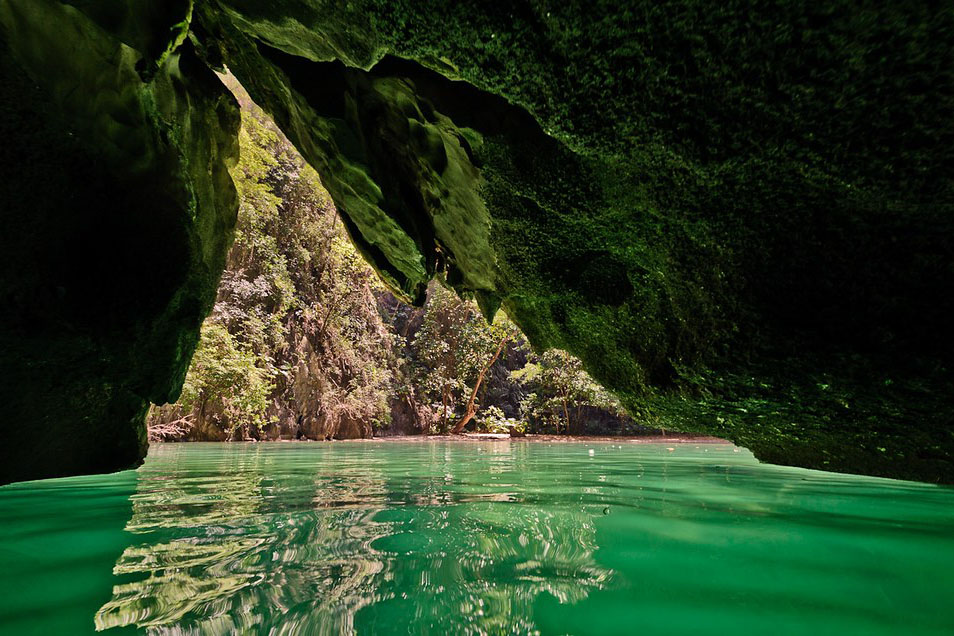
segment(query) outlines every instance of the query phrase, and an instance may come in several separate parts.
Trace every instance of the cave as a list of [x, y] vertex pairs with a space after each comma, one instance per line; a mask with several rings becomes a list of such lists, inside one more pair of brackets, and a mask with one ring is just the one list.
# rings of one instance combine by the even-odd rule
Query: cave
[[569, 350], [638, 417], [659, 425], [729, 438], [768, 463], [954, 484], [954, 385], [950, 328], [954, 283], [954, 9], [840, 2], [768, 4], [630, 1], [613, 4], [355, 2], [220, 0], [0, 0], [0, 370], [0, 403], [5, 405], [0, 483], [128, 469], [145, 457], [145, 409], [177, 398], [232, 240], [237, 203], [228, 168], [237, 160], [238, 107], [215, 73], [229, 69], [321, 175], [358, 249], [397, 295], [419, 303], [429, 280], [439, 276], [491, 316], [502, 306], [536, 347]]

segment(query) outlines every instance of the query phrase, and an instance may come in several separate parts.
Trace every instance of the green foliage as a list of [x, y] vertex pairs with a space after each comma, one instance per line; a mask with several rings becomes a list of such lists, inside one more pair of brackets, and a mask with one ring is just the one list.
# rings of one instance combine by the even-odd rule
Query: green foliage
[[477, 424], [476, 428], [478, 432], [495, 433], [508, 433], [512, 429], [518, 432], [522, 433], [526, 431], [527, 425], [526, 421], [516, 418], [506, 417], [502, 409], [495, 405], [491, 405], [481, 410], [480, 414], [475, 418]]
[[247, 433], [254, 429], [261, 431], [268, 421], [266, 414], [272, 389], [272, 372], [258, 365], [260, 358], [251, 350], [236, 341], [224, 326], [213, 321], [206, 324], [203, 328], [200, 341], [187, 376], [179, 402], [183, 409], [200, 413], [209, 413], [212, 420], [233, 435], [241, 428]]
[[619, 415], [626, 415], [620, 402], [590, 377], [583, 368], [581, 361], [564, 351], [549, 350], [541, 355], [532, 355], [530, 361], [521, 369], [513, 371], [511, 376], [529, 391], [521, 402], [521, 414], [532, 422], [537, 429], [579, 433], [585, 432], [580, 417], [583, 406], [590, 406]]
[[431, 401], [441, 414], [441, 429], [446, 430], [450, 416], [467, 401], [481, 373], [491, 361], [492, 357], [506, 340], [513, 340], [520, 334], [517, 328], [503, 312], [498, 314], [493, 324], [488, 324], [474, 301], [460, 299], [455, 293], [435, 284], [430, 286], [421, 326], [412, 343], [413, 368], [411, 375], [421, 394]]

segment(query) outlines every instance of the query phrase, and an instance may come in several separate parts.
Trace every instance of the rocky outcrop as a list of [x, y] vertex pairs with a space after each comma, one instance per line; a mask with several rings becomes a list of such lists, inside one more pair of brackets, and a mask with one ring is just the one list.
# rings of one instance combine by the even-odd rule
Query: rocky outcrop
[[[954, 164], [954, 9], [837, 2], [756, 7], [741, 3], [633, 2], [617, 5], [444, 3], [208, 0], [133, 11], [124, 3], [1, 0], [4, 88], [23, 109], [4, 108], [3, 130], [32, 161], [4, 156], [6, 200], [42, 189], [41, 199], [7, 209], [3, 294], [19, 299], [4, 324], [33, 326], [11, 329], [3, 370], [24, 397], [17, 419], [48, 422], [80, 403], [82, 416], [126, 432], [145, 399], [168, 399], [181, 381], [227, 240], [231, 195], [221, 177], [231, 149], [232, 111], [205, 67], [228, 66], [319, 172], [359, 247], [393, 289], [418, 300], [429, 277], [440, 274], [492, 314], [502, 304], [536, 346], [572, 351], [639, 416], [664, 425], [730, 437], [771, 462], [928, 480], [954, 481], [954, 451], [950, 332], [954, 193], [949, 165]], [[59, 308], [63, 263], [80, 264], [62, 275], [95, 282], [75, 308]], [[93, 226], [106, 230], [88, 251], [102, 260], [78, 259], [71, 239]], [[95, 54], [56, 52], [89, 38], [106, 48]], [[37, 324], [29, 318], [47, 305], [53, 318]], [[42, 392], [45, 413], [29, 414]], [[123, 202], [138, 187], [151, 195]]]
[[343, 402], [333, 388], [335, 379], [340, 379], [336, 369], [324, 368], [330, 361], [330, 356], [319, 354], [316, 348], [321, 348], [323, 334], [318, 329], [305, 326], [297, 326], [291, 330], [293, 351], [289, 357], [296, 360], [296, 365], [278, 391], [275, 413], [278, 430], [266, 430], [263, 435], [267, 439], [281, 438], [321, 440], [369, 438], [373, 436], [371, 421], [375, 411], [356, 401]]
[[207, 58], [227, 64], [321, 174], [362, 250], [392, 286], [414, 299], [430, 276], [441, 271], [460, 292], [474, 294], [489, 314], [501, 303], [537, 346], [567, 348], [650, 424], [729, 436], [769, 461], [922, 479], [954, 480], [949, 371], [952, 343], [945, 326], [952, 298], [938, 291], [954, 282], [948, 242], [952, 235], [951, 136], [952, 76], [935, 63], [951, 62], [952, 12], [921, 13], [845, 4], [780, 7], [704, 6], [694, 2], [636, 3], [616, 8], [516, 5], [503, 11], [471, 5], [444, 11], [421, 3], [352, 2], [344, 12], [317, 1], [291, 2], [276, 10], [240, 0], [220, 0], [196, 11]]
[[429, 434], [438, 430], [440, 422], [440, 415], [427, 405], [420, 402], [412, 395], [401, 395], [394, 397], [391, 401], [391, 420], [389, 434], [398, 435], [414, 435]]
[[[143, 420], [148, 403], [176, 399], [197, 339], [199, 326], [212, 305], [235, 219], [235, 197], [227, 166], [237, 158], [238, 107], [213, 73], [169, 27], [169, 20], [151, 20], [163, 11], [138, 11], [117, 2], [115, 15], [107, 16], [106, 3], [76, 2], [74, 6], [51, 0], [3, 0], [0, 4], [0, 158], [3, 176], [0, 185], [0, 400], [6, 408], [0, 481], [115, 470], [135, 465], [145, 453], [146, 438]], [[136, 6], [168, 7], [176, 3], [144, 2]]]

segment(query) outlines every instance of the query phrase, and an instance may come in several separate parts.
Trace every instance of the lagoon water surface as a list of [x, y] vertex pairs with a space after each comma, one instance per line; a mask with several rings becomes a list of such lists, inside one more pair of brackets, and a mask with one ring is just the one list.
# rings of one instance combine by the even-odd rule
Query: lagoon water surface
[[153, 446], [143, 468], [118, 474], [23, 483], [0, 488], [0, 634], [77, 634], [96, 631], [168, 634], [528, 634], [954, 634], [954, 488], [758, 464], [749, 452], [727, 444], [552, 443], [504, 442], [367, 442], [239, 444], [162, 444]]

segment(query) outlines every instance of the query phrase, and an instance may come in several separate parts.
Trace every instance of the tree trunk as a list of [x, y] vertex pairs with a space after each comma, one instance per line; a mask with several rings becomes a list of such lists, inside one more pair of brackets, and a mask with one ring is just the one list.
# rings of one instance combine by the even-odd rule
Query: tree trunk
[[466, 410], [464, 415], [454, 428], [451, 434], [460, 434], [477, 412], [476, 399], [477, 394], [485, 375], [496, 361], [500, 355], [506, 343], [510, 337], [510, 334], [506, 334], [501, 340], [493, 356], [480, 372], [467, 404]]
[[448, 386], [446, 383], [442, 388], [442, 407], [443, 405], [441, 431], [442, 433], [447, 431], [447, 417], [448, 395]]
[[570, 435], [570, 428], [571, 424], [568, 407], [568, 402], [566, 393], [563, 393], [562, 398], [563, 407], [565, 418], [566, 423], [565, 428], [565, 433]]

